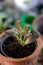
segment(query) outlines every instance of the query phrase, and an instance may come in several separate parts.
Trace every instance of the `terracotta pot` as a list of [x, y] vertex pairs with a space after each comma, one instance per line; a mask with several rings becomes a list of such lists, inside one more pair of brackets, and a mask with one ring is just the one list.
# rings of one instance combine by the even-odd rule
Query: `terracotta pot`
[[[41, 35], [37, 40], [37, 48], [36, 49], [33, 53], [33, 54], [24, 58], [16, 59], [7, 57], [0, 55], [0, 64], [2, 62], [2, 64], [5, 62], [9, 62], [9, 65], [10, 65], [10, 63], [13, 65], [35, 65], [33, 64], [37, 65], [37, 60], [42, 47], [42, 41], [43, 43]], [[0, 38], [4, 36], [5, 34], [6, 33], [2, 33], [0, 37]], [[8, 29], [8, 31], [9, 31], [9, 30]], [[2, 61], [1, 61], [1, 60], [2, 60]]]

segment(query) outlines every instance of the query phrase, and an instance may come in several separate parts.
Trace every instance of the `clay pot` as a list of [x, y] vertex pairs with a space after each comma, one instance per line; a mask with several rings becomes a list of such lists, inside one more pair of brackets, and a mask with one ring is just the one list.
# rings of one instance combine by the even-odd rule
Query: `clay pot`
[[[9, 62], [9, 65], [10, 65], [11, 62], [12, 64], [13, 65], [35, 65], [33, 64], [37, 65], [37, 60], [42, 47], [42, 42], [41, 35], [37, 40], [37, 47], [35, 51], [34, 50], [33, 54], [24, 58], [16, 59], [8, 57], [2, 56], [0, 56], [0, 64], [1, 62], [1, 58], [3, 61], [2, 60], [3, 64], [5, 62]], [[6, 34], [4, 33], [2, 33], [1, 36], [2, 37]]]

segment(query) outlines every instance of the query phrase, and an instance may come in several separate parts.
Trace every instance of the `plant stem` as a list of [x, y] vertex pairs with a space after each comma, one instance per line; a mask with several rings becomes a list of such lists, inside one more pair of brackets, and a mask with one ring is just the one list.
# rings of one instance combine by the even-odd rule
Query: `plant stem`
[[20, 44], [24, 47], [25, 43], [23, 40], [16, 35], [15, 36]]

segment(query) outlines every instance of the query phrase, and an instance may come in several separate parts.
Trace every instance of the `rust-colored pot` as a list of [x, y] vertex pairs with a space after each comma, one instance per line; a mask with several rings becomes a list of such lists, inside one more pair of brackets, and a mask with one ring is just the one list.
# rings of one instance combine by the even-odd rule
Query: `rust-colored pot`
[[[41, 37], [42, 39], [41, 35], [37, 40], [37, 48], [36, 49], [33, 53], [33, 54], [24, 58], [17, 59], [6, 57], [2, 55], [0, 55], [0, 63], [3, 65], [37, 65], [37, 60], [42, 47], [42, 42], [43, 44]], [[0, 38], [1, 38], [7, 33], [5, 32], [1, 34]]]

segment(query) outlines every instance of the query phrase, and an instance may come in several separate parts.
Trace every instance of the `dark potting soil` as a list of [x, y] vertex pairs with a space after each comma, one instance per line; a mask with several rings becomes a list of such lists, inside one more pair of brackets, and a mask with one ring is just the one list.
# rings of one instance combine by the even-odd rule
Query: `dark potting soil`
[[37, 46], [36, 41], [30, 44], [26, 45], [23, 47], [20, 45], [16, 39], [15, 37], [15, 39], [12, 37], [8, 37], [4, 42], [2, 46], [2, 48], [5, 54], [9, 56], [9, 57], [18, 58], [23, 58], [28, 56], [32, 54], [35, 50]]

